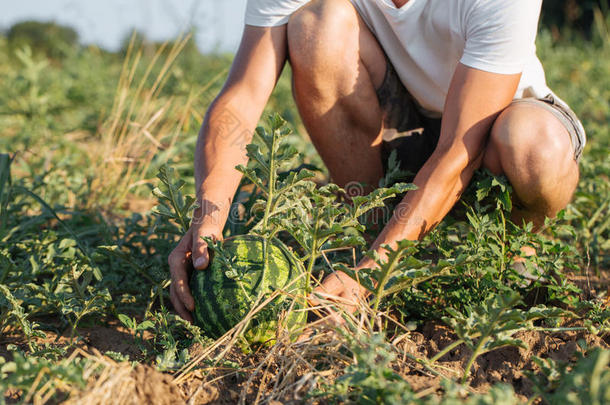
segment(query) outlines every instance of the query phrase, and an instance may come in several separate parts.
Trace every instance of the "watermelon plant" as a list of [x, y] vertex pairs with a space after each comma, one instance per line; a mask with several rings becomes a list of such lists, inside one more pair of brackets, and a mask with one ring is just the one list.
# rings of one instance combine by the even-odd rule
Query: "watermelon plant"
[[575, 404], [604, 404], [610, 402], [610, 351], [595, 349], [589, 352], [586, 357], [581, 354], [576, 363], [572, 364], [564, 361], [556, 361], [551, 358], [543, 359], [535, 356], [534, 361], [540, 370], [538, 373], [528, 372], [527, 374], [534, 384], [537, 397], [550, 404], [568, 403]]
[[[250, 167], [240, 166], [236, 167], [260, 192], [259, 198], [252, 207], [252, 216], [259, 220], [251, 229], [252, 236], [233, 236], [219, 244], [211, 240], [206, 241], [215, 253], [209, 271], [193, 272], [191, 286], [196, 301], [195, 320], [211, 337], [220, 337], [247, 317], [250, 311], [276, 291], [282, 295], [254, 314], [250, 328], [243, 328], [248, 342], [269, 342], [275, 334], [279, 307], [287, 295], [293, 297], [282, 306], [288, 310], [286, 324], [289, 330], [302, 331], [306, 319], [305, 304], [306, 294], [311, 292], [312, 275], [316, 261], [324, 251], [365, 245], [361, 233], [365, 230], [360, 220], [367, 212], [384, 206], [385, 201], [414, 187], [406, 184], [397, 184], [388, 188], [380, 188], [366, 196], [354, 196], [351, 204], [340, 203], [336, 198], [347, 193], [333, 183], [318, 189], [311, 180], [313, 173], [306, 168], [290, 170], [298, 154], [294, 148], [286, 147], [283, 142], [290, 132], [284, 120], [276, 115], [270, 118], [270, 130], [258, 127], [256, 134], [264, 149], [255, 143], [246, 146], [247, 154], [252, 162]], [[184, 211], [192, 205], [192, 198], [182, 202], [180, 182], [177, 186], [166, 184], [167, 193], [155, 192], [155, 194], [173, 208], [173, 215], [168, 207], [157, 211], [185, 226]], [[289, 233], [305, 255], [302, 261], [276, 237], [281, 230]], [[167, 184], [166, 177], [161, 173], [158, 177]], [[308, 264], [303, 270], [303, 261]]]

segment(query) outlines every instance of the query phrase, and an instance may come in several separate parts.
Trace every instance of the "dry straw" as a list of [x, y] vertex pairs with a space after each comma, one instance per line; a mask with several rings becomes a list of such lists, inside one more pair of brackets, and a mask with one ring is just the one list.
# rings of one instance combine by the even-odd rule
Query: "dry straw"
[[135, 34], [129, 44], [119, 80], [113, 106], [110, 114], [101, 127], [99, 135], [99, 145], [89, 146], [89, 151], [93, 174], [90, 197], [86, 203], [90, 208], [104, 208], [109, 211], [122, 205], [134, 187], [149, 182], [146, 178], [155, 156], [162, 151], [171, 151], [176, 143], [180, 134], [192, 115], [192, 106], [199, 92], [192, 92], [186, 99], [163, 94], [163, 90], [171, 73], [171, 69], [179, 55], [190, 39], [190, 35], [181, 37], [170, 45], [166, 43], [158, 48], [141, 74], [144, 50], [141, 46], [137, 46]]

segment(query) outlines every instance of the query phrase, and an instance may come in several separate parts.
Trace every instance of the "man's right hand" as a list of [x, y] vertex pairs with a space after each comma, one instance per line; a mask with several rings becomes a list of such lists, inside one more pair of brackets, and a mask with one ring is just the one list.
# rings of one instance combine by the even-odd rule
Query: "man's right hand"
[[197, 271], [204, 270], [208, 267], [209, 261], [209, 255], [207, 243], [201, 237], [209, 237], [217, 240], [222, 233], [215, 230], [210, 230], [201, 225], [193, 224], [169, 256], [168, 260], [170, 268], [171, 279], [170, 292], [170, 298], [176, 312], [184, 319], [190, 322], [194, 322], [191, 313], [194, 309], [195, 303], [189, 287], [189, 273], [194, 270]]

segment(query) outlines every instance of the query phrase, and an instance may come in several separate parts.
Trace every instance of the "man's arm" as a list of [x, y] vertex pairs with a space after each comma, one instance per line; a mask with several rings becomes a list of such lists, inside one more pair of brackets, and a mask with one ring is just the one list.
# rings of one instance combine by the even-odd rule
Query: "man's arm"
[[[399, 240], [419, 240], [443, 219], [458, 200], [473, 176], [474, 171], [480, 166], [490, 130], [496, 118], [511, 102], [518, 86], [521, 74], [505, 75], [485, 72], [459, 64], [453, 77], [447, 96], [439, 142], [433, 154], [418, 173], [414, 182], [419, 188], [408, 193], [396, 208], [391, 219], [371, 247], [384, 259], [386, 251], [380, 247], [386, 243], [394, 248]], [[317, 291], [336, 296], [348, 301], [356, 302], [362, 288], [348, 276], [338, 272], [336, 277], [329, 276]], [[376, 264], [366, 257], [357, 268], [373, 268]]]
[[209, 107], [198, 138], [195, 154], [195, 180], [197, 197], [200, 207], [195, 211], [193, 221], [189, 230], [168, 258], [172, 280], [170, 291], [171, 301], [179, 315], [188, 320], [192, 320], [190, 313], [194, 308], [194, 302], [188, 286], [188, 267], [191, 260], [196, 269], [205, 269], [209, 261], [207, 246], [201, 237], [206, 236], [218, 239], [222, 238], [222, 231], [230, 210], [232, 199], [241, 179], [241, 174], [234, 168], [239, 164], [244, 164], [247, 160], [245, 146], [250, 142], [254, 130], [286, 62], [286, 25], [270, 28], [246, 26], [241, 43], [227, 80], [221, 92]]
[[485, 72], [459, 64], [452, 80], [448, 93], [444, 110], [440, 139], [435, 151], [416, 176], [414, 183], [418, 186], [418, 190], [409, 192], [396, 208], [392, 218], [372, 247], [379, 251], [382, 244], [394, 245], [399, 240], [419, 240], [442, 220], [456, 203], [470, 181], [475, 170], [480, 167], [489, 133], [496, 118], [512, 101], [520, 79], [521, 74], [507, 75]]

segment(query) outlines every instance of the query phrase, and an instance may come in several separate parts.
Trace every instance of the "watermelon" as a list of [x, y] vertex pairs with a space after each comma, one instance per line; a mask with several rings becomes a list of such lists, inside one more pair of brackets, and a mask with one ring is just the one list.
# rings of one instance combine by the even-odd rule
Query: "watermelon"
[[304, 325], [306, 321], [306, 311], [296, 311], [304, 308], [306, 283], [302, 264], [282, 242], [274, 238], [268, 241], [262, 237], [254, 235], [244, 235], [230, 238], [223, 241], [219, 249], [215, 249], [210, 265], [207, 270], [193, 272], [191, 280], [191, 288], [195, 301], [194, 319], [196, 324], [210, 337], [218, 338], [238, 324], [256, 304], [262, 302], [277, 290], [285, 291], [255, 315], [244, 335], [248, 343], [268, 343], [274, 340], [281, 312], [290, 309], [284, 323], [289, 329], [293, 330]]

